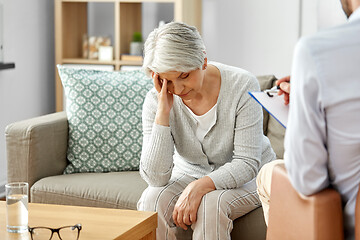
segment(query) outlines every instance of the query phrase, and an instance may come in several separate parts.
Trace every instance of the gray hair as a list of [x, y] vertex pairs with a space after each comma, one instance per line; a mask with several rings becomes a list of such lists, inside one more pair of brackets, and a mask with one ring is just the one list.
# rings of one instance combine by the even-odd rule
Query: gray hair
[[171, 22], [155, 29], [149, 34], [144, 46], [144, 55], [143, 68], [146, 74], [150, 76], [152, 72], [162, 73], [171, 71], [188, 72], [202, 67], [206, 54], [206, 50], [202, 39], [199, 33], [195, 27], [187, 25], [188, 24], [177, 22]]

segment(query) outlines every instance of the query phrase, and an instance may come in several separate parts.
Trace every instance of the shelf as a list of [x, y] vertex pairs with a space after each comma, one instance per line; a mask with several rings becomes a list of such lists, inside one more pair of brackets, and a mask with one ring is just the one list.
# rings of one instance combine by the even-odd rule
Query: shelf
[[117, 62], [121, 65], [137, 65], [141, 66], [142, 65], [142, 61], [133, 61], [125, 60], [127, 61], [123, 60], [121, 60]]
[[15, 68], [15, 63], [0, 63], [0, 70], [10, 69]]

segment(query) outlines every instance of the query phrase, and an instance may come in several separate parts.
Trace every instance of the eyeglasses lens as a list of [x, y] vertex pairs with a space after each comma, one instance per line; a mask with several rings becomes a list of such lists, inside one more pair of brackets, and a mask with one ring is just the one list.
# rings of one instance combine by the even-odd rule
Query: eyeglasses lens
[[37, 228], [33, 229], [32, 235], [32, 239], [35, 240], [49, 240], [51, 238], [52, 232], [50, 229], [44, 228]]
[[78, 238], [78, 229], [75, 227], [68, 227], [60, 229], [59, 233], [62, 239], [65, 240], [77, 240]]
[[[57, 233], [55, 232], [54, 232], [52, 237], [52, 232], [50, 229], [44, 228], [34, 228], [32, 232], [32, 239], [35, 240], [50, 240], [51, 238], [56, 239], [58, 239]], [[78, 238], [79, 232], [78, 228], [69, 226], [71, 227], [66, 227], [62, 228], [59, 230], [59, 234], [62, 240], [77, 240]]]

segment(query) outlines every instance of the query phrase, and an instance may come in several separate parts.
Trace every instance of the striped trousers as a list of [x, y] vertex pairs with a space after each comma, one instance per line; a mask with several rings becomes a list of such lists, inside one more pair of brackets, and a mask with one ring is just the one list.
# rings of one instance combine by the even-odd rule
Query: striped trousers
[[154, 211], [158, 213], [158, 217], [157, 240], [174, 239], [183, 239], [206, 240], [216, 239], [220, 240], [231, 239], [230, 234], [233, 227], [233, 220], [242, 216], [260, 206], [260, 201], [256, 192], [256, 187], [255, 178], [240, 188], [236, 189], [217, 190], [210, 192], [203, 196], [202, 200], [197, 213], [197, 221], [186, 231], [174, 224], [172, 217], [174, 207], [179, 197], [188, 184], [197, 179], [182, 173], [173, 173], [171, 179], [167, 185], [162, 187], [148, 187], [143, 193], [137, 205], [138, 210], [145, 211]]

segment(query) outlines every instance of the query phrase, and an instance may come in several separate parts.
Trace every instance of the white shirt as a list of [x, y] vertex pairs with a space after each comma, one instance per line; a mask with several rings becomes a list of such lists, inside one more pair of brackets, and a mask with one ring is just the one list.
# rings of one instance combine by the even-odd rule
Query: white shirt
[[195, 134], [198, 139], [202, 144], [205, 136], [215, 124], [216, 122], [216, 114], [217, 104], [214, 105], [209, 111], [204, 114], [199, 116], [193, 113], [191, 109], [184, 104], [187, 109], [195, 119], [197, 122], [196, 130]]
[[356, 197], [360, 180], [360, 7], [351, 16], [346, 24], [320, 32], [314, 36], [301, 39], [296, 46], [292, 72], [289, 120], [285, 138], [285, 149], [284, 160], [293, 186], [302, 194], [309, 195], [317, 192], [331, 185], [341, 194], [344, 205], [345, 230], [347, 239], [354, 239], [354, 217]]

